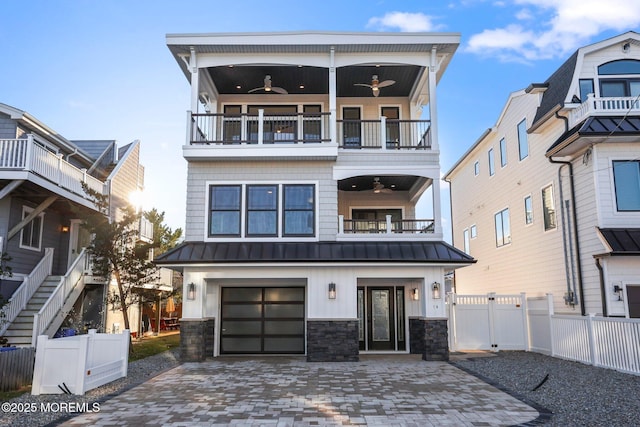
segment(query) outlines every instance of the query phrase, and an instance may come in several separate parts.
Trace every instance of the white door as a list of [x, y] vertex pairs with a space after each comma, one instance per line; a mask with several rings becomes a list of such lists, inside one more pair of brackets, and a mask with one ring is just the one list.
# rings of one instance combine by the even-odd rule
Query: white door
[[69, 244], [69, 249], [67, 270], [77, 258], [81, 252], [83, 248], [87, 246], [89, 242], [89, 236], [86, 230], [82, 229], [81, 225], [82, 221], [79, 219], [70, 219]]

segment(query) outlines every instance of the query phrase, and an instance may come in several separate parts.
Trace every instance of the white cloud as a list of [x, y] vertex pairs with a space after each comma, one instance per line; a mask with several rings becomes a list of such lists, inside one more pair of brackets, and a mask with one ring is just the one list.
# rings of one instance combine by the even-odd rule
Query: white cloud
[[[623, 31], [640, 26], [640, 2], [623, 0], [532, 0], [515, 0], [515, 4], [526, 7], [517, 11], [514, 16], [521, 24], [511, 24], [504, 28], [488, 29], [471, 37], [465, 51], [483, 55], [496, 57], [504, 61], [528, 61], [566, 56], [570, 52], [589, 42], [591, 38], [607, 30]], [[538, 17], [538, 21], [531, 18]]]
[[374, 17], [370, 18], [367, 24], [367, 27], [373, 27], [381, 30], [388, 29], [398, 29], [403, 32], [413, 32], [434, 31], [442, 28], [442, 26], [433, 23], [433, 17], [420, 13], [399, 12], [395, 11], [386, 13], [383, 17]]

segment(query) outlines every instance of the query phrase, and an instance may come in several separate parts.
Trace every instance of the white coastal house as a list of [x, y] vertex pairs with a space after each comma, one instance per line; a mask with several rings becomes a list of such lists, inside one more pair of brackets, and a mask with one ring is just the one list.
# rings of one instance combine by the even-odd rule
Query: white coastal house
[[553, 293], [556, 313], [594, 313], [606, 316], [640, 317], [640, 34], [629, 32], [579, 49], [546, 81], [511, 94], [495, 125], [486, 131], [444, 177], [451, 183], [454, 245], [477, 259], [477, 264], [455, 272], [455, 287], [460, 294], [527, 292], [528, 297]]
[[[223, 354], [305, 354], [309, 361], [358, 360], [360, 352], [422, 353], [428, 359], [448, 358], [446, 315], [443, 288], [445, 271], [472, 263], [472, 258], [442, 241], [439, 148], [437, 132], [436, 87], [460, 42], [458, 33], [358, 33], [294, 32], [290, 33], [197, 34], [168, 34], [168, 47], [191, 86], [191, 101], [183, 155], [188, 163], [185, 243], [156, 259], [157, 263], [184, 271], [184, 298], [181, 325], [183, 359], [192, 361]], [[419, 216], [415, 205], [423, 194], [431, 199], [432, 211]]]
[[[142, 189], [144, 184], [144, 168], [140, 164], [140, 141], [135, 141], [119, 148], [114, 140], [70, 141], [27, 112], [0, 103], [0, 251], [11, 258], [5, 263], [12, 269], [12, 276], [0, 277], [0, 295], [8, 302], [0, 312], [0, 336], [7, 338], [9, 344], [17, 346], [34, 346], [38, 335], [53, 336], [71, 312], [88, 328], [119, 322], [117, 313], [105, 309], [104, 301], [107, 290], [104, 279], [92, 276], [84, 249], [90, 236], [81, 228], [82, 211], [94, 211], [98, 209], [82, 188], [83, 183], [92, 190], [109, 196], [111, 217], [116, 218], [119, 208], [129, 203], [129, 194]], [[139, 239], [152, 242], [152, 229], [144, 218], [139, 227]]]

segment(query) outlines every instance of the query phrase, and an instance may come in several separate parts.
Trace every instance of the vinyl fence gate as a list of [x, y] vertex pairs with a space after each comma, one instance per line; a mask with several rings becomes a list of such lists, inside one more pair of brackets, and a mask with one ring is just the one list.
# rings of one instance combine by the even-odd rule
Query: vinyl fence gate
[[528, 332], [526, 302], [526, 298], [524, 293], [516, 295], [498, 295], [492, 293], [484, 295], [461, 295], [449, 294], [450, 347], [453, 351], [466, 350], [489, 350], [493, 351], [506, 350], [528, 350]]

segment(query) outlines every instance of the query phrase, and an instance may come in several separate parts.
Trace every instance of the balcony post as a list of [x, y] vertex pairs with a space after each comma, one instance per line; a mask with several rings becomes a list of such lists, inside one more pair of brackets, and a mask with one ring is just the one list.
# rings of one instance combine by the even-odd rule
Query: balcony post
[[387, 149], [386, 136], [386, 116], [381, 116], [380, 119], [380, 132], [381, 146], [382, 150], [386, 150]]
[[330, 50], [329, 81], [329, 100], [330, 122], [330, 135], [331, 143], [338, 144], [337, 131], [337, 102], [336, 98], [337, 90], [336, 69], [335, 64], [335, 49], [333, 46]]
[[[390, 215], [386, 215], [386, 234], [391, 234], [392, 232], [392, 216]], [[385, 144], [386, 146], [386, 143]]]
[[196, 52], [194, 47], [191, 47], [190, 52], [189, 64], [189, 68], [191, 73], [191, 111], [198, 113], [199, 91], [199, 77]]
[[263, 132], [264, 130], [264, 110], [259, 108], [258, 113], [258, 142], [256, 142], [260, 145], [263, 144], [264, 138]]
[[194, 129], [195, 123], [194, 125], [194, 120], [192, 115], [192, 111], [188, 110], [187, 111], [187, 116], [186, 137], [186, 145], [190, 145], [191, 143], [191, 135], [193, 135]]
[[438, 132], [437, 123], [436, 89], [436, 75], [439, 67], [437, 62], [436, 47], [433, 47], [431, 53], [431, 62], [428, 68], [428, 80], [429, 100], [429, 104], [431, 147], [432, 150], [439, 150]]
[[27, 170], [32, 169], [31, 167], [31, 163], [33, 155], [34, 137], [35, 136], [31, 133], [27, 135], [27, 142], [26, 153], [23, 168]]
[[338, 234], [344, 234], [344, 215], [339, 215], [338, 217], [339, 221], [338, 225], [339, 227]]
[[64, 154], [60, 153], [58, 154], [57, 155], [58, 159], [57, 166], [58, 172], [57, 185], [60, 186], [62, 185], [62, 180], [63, 176], [62, 167], [63, 155]]

